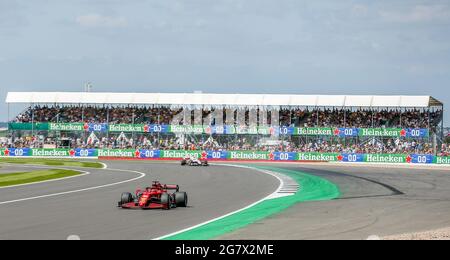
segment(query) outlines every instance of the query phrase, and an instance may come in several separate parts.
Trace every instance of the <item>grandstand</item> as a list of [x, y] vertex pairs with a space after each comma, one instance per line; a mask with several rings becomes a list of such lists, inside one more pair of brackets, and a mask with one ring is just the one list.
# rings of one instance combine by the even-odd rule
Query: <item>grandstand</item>
[[6, 99], [6, 104], [26, 104], [27, 108], [21, 114], [10, 116], [8, 110], [10, 142], [6, 146], [61, 147], [128, 148], [202, 150], [207, 149], [326, 152], [397, 153], [416, 153], [433, 154], [447, 152], [448, 148], [443, 143], [444, 138], [443, 117], [444, 107], [443, 103], [429, 96], [284, 95], [232, 94], [224, 94], [140, 93], [41, 92], [10, 92]]

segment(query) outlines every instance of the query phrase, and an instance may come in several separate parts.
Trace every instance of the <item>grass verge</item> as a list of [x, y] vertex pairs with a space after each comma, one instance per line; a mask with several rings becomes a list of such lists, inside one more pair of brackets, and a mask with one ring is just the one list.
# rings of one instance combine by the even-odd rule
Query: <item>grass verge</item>
[[0, 174], [0, 187], [5, 187], [9, 186], [39, 182], [50, 180], [57, 179], [74, 176], [81, 174], [80, 172], [70, 170], [54, 169], [49, 170], [35, 171], [29, 172], [25, 172], [5, 174]]
[[68, 160], [48, 159], [26, 158], [0, 158], [0, 163], [24, 164], [42, 165], [51, 166], [63, 166], [76, 167], [97, 168], [103, 168], [103, 164], [96, 162], [88, 162], [74, 161]]

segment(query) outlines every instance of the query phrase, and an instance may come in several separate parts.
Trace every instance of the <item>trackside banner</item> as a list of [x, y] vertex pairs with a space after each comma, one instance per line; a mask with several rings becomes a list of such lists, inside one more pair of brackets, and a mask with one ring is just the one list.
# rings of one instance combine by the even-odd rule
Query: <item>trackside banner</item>
[[450, 165], [450, 157], [434, 157], [434, 159], [433, 163], [438, 164], [446, 164]]
[[5, 148], [0, 150], [0, 157], [32, 157], [65, 158], [69, 157], [80, 158], [84, 157], [89, 158], [105, 157], [147, 159], [171, 159], [175, 160], [187, 157], [193, 157], [201, 159], [229, 161], [292, 161], [331, 162], [354, 163], [369, 163], [422, 164], [431, 164], [450, 165], [450, 157], [444, 157], [429, 155], [412, 154], [408, 155], [398, 154], [358, 154], [336, 153], [308, 153], [286, 152], [271, 152], [239, 151], [195, 151], [173, 150], [124, 149], [46, 149], [24, 148]]
[[108, 132], [149, 133], [182, 134], [233, 135], [249, 135], [302, 136], [332, 136], [344, 138], [347, 137], [395, 137], [418, 138], [425, 138], [429, 137], [429, 129], [412, 129], [390, 128], [309, 128], [287, 127], [255, 127], [225, 126], [210, 126], [194, 125], [190, 126], [178, 125], [162, 125], [140, 124], [108, 124], [86, 123], [9, 123], [9, 130], [32, 131], [30, 130], [47, 131], [78, 132]]

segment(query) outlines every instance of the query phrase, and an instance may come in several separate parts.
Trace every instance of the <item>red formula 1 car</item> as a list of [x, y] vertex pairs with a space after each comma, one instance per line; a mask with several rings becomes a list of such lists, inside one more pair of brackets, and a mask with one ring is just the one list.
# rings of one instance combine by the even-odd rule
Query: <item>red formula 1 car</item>
[[[187, 207], [188, 198], [186, 192], [179, 192], [179, 185], [172, 185], [162, 184], [158, 181], [154, 181], [151, 187], [148, 187], [144, 190], [137, 189], [134, 196], [130, 193], [122, 193], [121, 198], [122, 199], [118, 202], [118, 206], [125, 209], [164, 209], [168, 210], [172, 208], [179, 207]], [[176, 191], [174, 192], [168, 192], [170, 191]]]

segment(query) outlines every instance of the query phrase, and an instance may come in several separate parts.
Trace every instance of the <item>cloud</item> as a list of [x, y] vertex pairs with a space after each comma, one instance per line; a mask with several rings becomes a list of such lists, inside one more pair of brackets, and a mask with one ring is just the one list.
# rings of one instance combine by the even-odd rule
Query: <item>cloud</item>
[[125, 17], [117, 17], [105, 16], [97, 14], [89, 14], [87, 15], [78, 16], [76, 19], [77, 24], [84, 27], [106, 27], [113, 28], [122, 27], [126, 27], [128, 23]]
[[366, 5], [358, 4], [357, 4], [352, 7], [352, 14], [358, 16], [365, 16], [367, 15], [369, 10], [367, 6]]
[[384, 20], [392, 22], [410, 23], [419, 22], [444, 21], [450, 21], [450, 10], [448, 6], [442, 5], [416, 5], [409, 10], [405, 12], [385, 11], [381, 11], [380, 15]]

